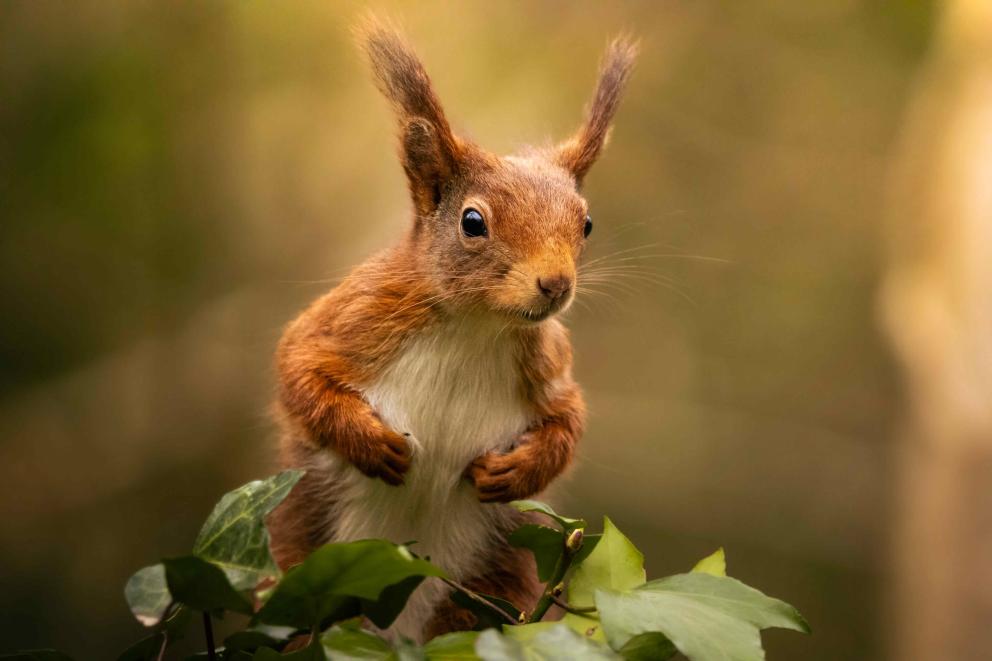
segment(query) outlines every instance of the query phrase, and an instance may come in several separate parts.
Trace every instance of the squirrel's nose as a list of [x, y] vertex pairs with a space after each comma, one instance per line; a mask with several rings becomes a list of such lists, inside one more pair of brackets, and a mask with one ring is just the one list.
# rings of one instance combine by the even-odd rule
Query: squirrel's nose
[[556, 301], [566, 295], [570, 291], [572, 284], [570, 278], [564, 275], [559, 274], [554, 276], [546, 277], [539, 277], [537, 281], [538, 287], [543, 295], [552, 301]]

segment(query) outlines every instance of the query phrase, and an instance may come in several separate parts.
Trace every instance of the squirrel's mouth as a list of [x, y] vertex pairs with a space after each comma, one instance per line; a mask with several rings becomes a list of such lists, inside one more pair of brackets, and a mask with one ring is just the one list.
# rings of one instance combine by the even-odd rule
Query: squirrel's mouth
[[541, 311], [523, 310], [516, 310], [516, 315], [523, 320], [533, 323], [541, 322], [553, 315], [555, 311], [552, 307]]
[[519, 308], [511, 310], [514, 316], [528, 323], [539, 323], [562, 311], [568, 307], [571, 302], [571, 296], [552, 303], [541, 309]]

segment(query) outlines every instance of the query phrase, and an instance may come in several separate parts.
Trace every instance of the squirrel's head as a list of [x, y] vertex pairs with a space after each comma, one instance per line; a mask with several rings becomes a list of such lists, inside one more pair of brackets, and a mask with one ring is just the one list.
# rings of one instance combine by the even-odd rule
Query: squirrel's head
[[636, 54], [636, 44], [623, 36], [611, 42], [603, 59], [597, 87], [583, 124], [571, 138], [556, 146], [505, 157], [496, 156], [453, 133], [429, 79], [417, 56], [395, 28], [370, 17], [359, 27], [359, 38], [368, 54], [381, 91], [391, 101], [399, 121], [400, 154], [416, 212], [410, 238], [438, 292], [436, 300], [446, 307], [474, 307], [526, 324], [541, 321], [566, 308], [574, 298], [578, 262], [593, 226], [588, 206], [581, 192], [582, 181], [606, 142], [612, 119]]

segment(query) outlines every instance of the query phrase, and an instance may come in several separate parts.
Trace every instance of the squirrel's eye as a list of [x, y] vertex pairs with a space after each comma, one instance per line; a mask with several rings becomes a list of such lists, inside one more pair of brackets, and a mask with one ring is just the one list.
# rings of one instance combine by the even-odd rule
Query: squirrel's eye
[[472, 208], [468, 208], [463, 212], [461, 222], [461, 227], [463, 234], [467, 237], [486, 237], [488, 234], [486, 224], [480, 212]]
[[586, 238], [590, 235], [593, 226], [591, 218], [588, 214], [585, 218], [583, 233]]

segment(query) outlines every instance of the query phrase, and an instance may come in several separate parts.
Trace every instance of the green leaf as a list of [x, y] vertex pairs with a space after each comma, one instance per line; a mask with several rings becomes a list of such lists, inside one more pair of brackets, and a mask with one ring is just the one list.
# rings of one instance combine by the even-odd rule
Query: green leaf
[[[603, 533], [598, 536], [587, 536], [577, 558], [581, 557], [588, 543], [592, 548], [573, 571], [568, 586], [568, 601], [571, 606], [582, 608], [593, 607], [595, 590], [602, 588], [626, 590], [643, 584], [646, 577], [643, 565], [643, 556], [630, 541], [608, 518], [604, 517]], [[582, 614], [568, 613], [563, 616], [561, 622], [585, 638], [605, 644], [605, 638], [596, 613]]]
[[277, 648], [282, 642], [260, 631], [248, 630], [236, 632], [228, 636], [224, 641], [224, 647], [227, 652], [242, 651], [253, 652], [260, 648], [264, 647]]
[[594, 606], [594, 592], [598, 589], [628, 590], [644, 583], [646, 577], [643, 565], [643, 556], [624, 534], [618, 530], [609, 518], [604, 517], [604, 528], [602, 536], [593, 550], [574, 571], [568, 587], [568, 601], [571, 606], [583, 608]]
[[509, 601], [492, 595], [477, 593], [487, 601], [491, 603], [493, 607], [475, 600], [461, 590], [455, 590], [451, 595], [451, 599], [455, 604], [472, 612], [477, 618], [477, 622], [473, 630], [480, 631], [487, 628], [498, 627], [508, 623], [504, 613], [514, 620], [519, 621], [522, 615], [522, 611]]
[[504, 624], [501, 628], [502, 634], [515, 640], [522, 643], [528, 643], [539, 634], [549, 630], [560, 625], [560, 622], [546, 621], [540, 621], [521, 625], [510, 625]]
[[[571, 661], [577, 659], [597, 661], [616, 661], [621, 658], [608, 648], [585, 639], [561, 623], [550, 623], [550, 627], [540, 627], [534, 635], [505, 636], [492, 629], [484, 631], [477, 639], [475, 649], [479, 657], [485, 661]], [[510, 627], [514, 629], [526, 627]]]
[[726, 562], [724, 549], [720, 547], [715, 552], [699, 561], [693, 568], [691, 572], [706, 573], [715, 576], [726, 577]]
[[602, 537], [602, 534], [584, 534], [582, 545], [579, 550], [575, 555], [572, 561], [573, 572], [593, 551]]
[[162, 632], [158, 632], [139, 641], [128, 648], [117, 657], [117, 661], [152, 661], [158, 658], [160, 652], [166, 635]]
[[321, 636], [321, 642], [327, 656], [335, 661], [368, 661], [389, 660], [394, 658], [393, 650], [387, 642], [378, 636], [355, 626], [345, 624], [332, 627]]
[[523, 650], [523, 644], [511, 638], [503, 636], [495, 629], [487, 629], [480, 634], [475, 643], [476, 654], [484, 661], [521, 661], [525, 658]]
[[163, 560], [169, 590], [176, 600], [196, 610], [208, 612], [223, 610], [251, 614], [252, 607], [249, 601], [232, 587], [223, 571], [214, 565], [196, 556], [185, 556]]
[[130, 577], [125, 586], [125, 597], [134, 616], [145, 626], [154, 626], [161, 621], [173, 600], [167, 586], [164, 567], [161, 563], [141, 569]]
[[269, 535], [265, 526], [265, 518], [286, 496], [303, 475], [302, 471], [288, 470], [266, 479], [250, 482], [224, 495], [205, 522], [194, 544], [193, 554], [220, 566], [227, 575], [234, 588], [239, 590], [253, 588], [266, 577], [279, 576], [279, 571], [269, 551]]
[[577, 528], [586, 528], [586, 522], [582, 519], [576, 519], [563, 516], [554, 511], [550, 506], [542, 502], [534, 500], [520, 500], [509, 503], [519, 511], [524, 512], [538, 512], [547, 515], [559, 523], [562, 527], [566, 534]]
[[565, 535], [562, 531], [536, 524], [527, 524], [518, 528], [509, 535], [508, 540], [510, 544], [516, 547], [528, 548], [533, 553], [537, 568], [538, 576], [541, 582], [547, 582], [552, 578], [555, 568], [564, 552]]
[[694, 660], [724, 659], [728, 661], [763, 661], [764, 655], [759, 632], [762, 628], [778, 627], [808, 632], [809, 627], [796, 610], [784, 602], [770, 598], [734, 579], [702, 573], [682, 574], [651, 582], [625, 592], [607, 589], [597, 590], [595, 598], [603, 629], [611, 646], [620, 650], [634, 637], [645, 633], [656, 632], [664, 634], [681, 653]]
[[[265, 480], [254, 481], [226, 494], [218, 503], [202, 528], [194, 545], [194, 554], [221, 567], [236, 590], [253, 588], [266, 576], [278, 576], [278, 570], [268, 550], [269, 538], [263, 518], [282, 501], [302, 475], [301, 471], [286, 471]], [[125, 587], [125, 597], [135, 617], [146, 626], [154, 626], [162, 620], [173, 600], [167, 585], [164, 565], [158, 564], [138, 570], [128, 581]]]
[[[252, 657], [252, 661], [324, 661], [328, 658], [322, 645], [320, 637], [314, 637], [313, 641], [305, 648], [288, 653], [281, 653], [271, 648], [266, 647], [262, 647], [257, 650]], [[336, 660], [339, 657], [332, 657]]]
[[179, 606], [170, 612], [163, 624], [163, 630], [169, 635], [170, 643], [182, 639], [185, 635], [185, 629], [193, 618], [193, 612], [187, 607]]
[[412, 576], [384, 589], [377, 600], [361, 600], [361, 612], [378, 627], [382, 629], [388, 628], [402, 611], [413, 592], [420, 584], [424, 580], [424, 576]]
[[672, 642], [663, 634], [655, 632], [651, 632], [632, 637], [619, 651], [621, 656], [627, 661], [661, 661], [675, 655], [678, 651]]
[[423, 649], [407, 639], [401, 639], [394, 644], [394, 653], [396, 661], [427, 661]]
[[378, 600], [385, 588], [399, 583], [413, 576], [445, 576], [443, 571], [425, 560], [415, 557], [404, 547], [382, 540], [364, 540], [355, 542], [325, 545], [314, 552], [301, 564], [288, 571], [256, 616], [257, 620], [265, 623], [306, 628], [319, 624], [347, 604], [347, 596], [373, 601]]
[[478, 661], [479, 657], [475, 652], [475, 642], [479, 635], [476, 631], [468, 632], [455, 632], [436, 637], [430, 641], [424, 646], [423, 651], [428, 661]]

